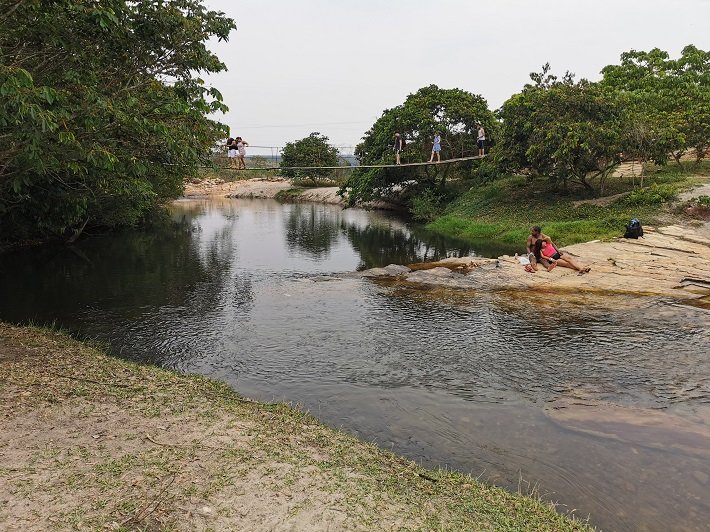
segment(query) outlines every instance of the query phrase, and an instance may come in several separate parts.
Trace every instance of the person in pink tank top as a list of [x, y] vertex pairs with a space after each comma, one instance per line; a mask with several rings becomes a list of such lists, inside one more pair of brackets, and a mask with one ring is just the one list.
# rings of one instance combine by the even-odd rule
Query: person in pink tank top
[[542, 239], [538, 239], [535, 243], [534, 248], [534, 254], [539, 261], [544, 259], [550, 262], [549, 271], [556, 265], [576, 270], [580, 275], [589, 272], [591, 268], [581, 266], [567, 253], [559, 251], [552, 242], [548, 242]]

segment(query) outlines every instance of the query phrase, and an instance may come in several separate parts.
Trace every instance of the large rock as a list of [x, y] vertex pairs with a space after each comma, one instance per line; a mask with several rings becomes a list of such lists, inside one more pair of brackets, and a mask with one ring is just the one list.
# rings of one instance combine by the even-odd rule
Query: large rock
[[527, 273], [515, 257], [504, 256], [497, 259], [486, 259], [474, 257], [449, 258], [434, 262], [409, 264], [410, 274], [405, 267], [390, 266], [366, 271], [360, 274], [367, 277], [386, 276], [402, 279], [406, 282], [449, 287], [500, 290], [519, 289], [575, 293], [593, 291], [654, 295], [683, 299], [697, 299], [697, 306], [710, 308], [710, 236], [701, 229], [676, 226], [647, 231], [644, 237], [637, 240], [620, 238], [609, 241], [596, 241], [578, 244], [563, 249], [578, 262], [592, 270], [584, 275], [559, 266], [548, 273], [543, 267], [534, 273]]

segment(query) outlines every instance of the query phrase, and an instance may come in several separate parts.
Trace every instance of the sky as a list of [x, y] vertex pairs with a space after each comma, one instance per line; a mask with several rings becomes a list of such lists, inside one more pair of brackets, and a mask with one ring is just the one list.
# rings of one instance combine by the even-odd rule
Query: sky
[[[349, 153], [384, 110], [403, 103], [407, 95], [433, 83], [442, 88], [458, 88], [483, 96], [494, 111], [529, 81], [529, 74], [549, 62], [554, 73], [574, 72], [578, 76], [597, 81], [604, 66], [618, 62], [621, 52], [658, 47], [677, 57], [684, 46], [691, 43], [707, 51], [710, 47], [710, 0], [506, 0], [492, 1], [440, 0], [436, 1], [368, 0], [261, 0], [203, 0], [210, 9], [221, 11], [236, 21], [237, 29], [226, 43], [211, 41], [210, 47], [228, 67], [228, 71], [205, 77], [207, 82], [221, 91], [230, 112], [215, 118], [230, 126], [231, 135], [244, 137], [252, 146], [282, 146], [316, 131], [328, 136], [331, 142]], [[251, 148], [250, 154], [268, 154], [271, 150]]]

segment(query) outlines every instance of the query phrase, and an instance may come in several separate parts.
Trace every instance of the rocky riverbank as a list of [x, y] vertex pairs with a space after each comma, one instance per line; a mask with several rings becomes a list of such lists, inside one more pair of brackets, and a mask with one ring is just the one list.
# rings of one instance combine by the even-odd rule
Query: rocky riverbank
[[358, 276], [391, 278], [399, 282], [415, 283], [464, 289], [485, 290], [538, 290], [547, 297], [555, 292], [599, 291], [663, 296], [689, 302], [703, 308], [710, 308], [710, 238], [705, 227], [668, 226], [656, 229], [648, 228], [644, 237], [637, 240], [620, 238], [609, 241], [595, 241], [572, 245], [562, 249], [575, 257], [582, 264], [591, 268], [589, 273], [578, 275], [576, 271], [560, 267], [548, 272], [541, 268], [535, 273], [526, 272], [515, 257], [505, 256], [494, 259], [472, 257], [450, 258], [434, 263], [407, 265], [395, 265], [363, 271]]
[[331, 204], [344, 204], [343, 198], [337, 194], [339, 187], [325, 187], [301, 188], [293, 186], [290, 181], [282, 178], [274, 177], [272, 178], [255, 178], [246, 180], [226, 181], [219, 179], [212, 179], [198, 180], [186, 184], [184, 195], [187, 198], [217, 196], [221, 197], [238, 198], [274, 199], [285, 191], [294, 191], [289, 196], [289, 200], [308, 201]]

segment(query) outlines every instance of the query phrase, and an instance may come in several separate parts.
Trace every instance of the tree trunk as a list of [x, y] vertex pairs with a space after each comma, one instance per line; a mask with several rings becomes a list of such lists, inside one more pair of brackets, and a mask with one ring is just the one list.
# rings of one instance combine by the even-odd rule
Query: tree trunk
[[89, 220], [89, 216], [84, 222], [81, 227], [75, 230], [73, 234], [67, 241], [68, 244], [73, 244], [79, 237], [83, 231], [87, 224]]

